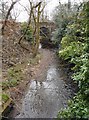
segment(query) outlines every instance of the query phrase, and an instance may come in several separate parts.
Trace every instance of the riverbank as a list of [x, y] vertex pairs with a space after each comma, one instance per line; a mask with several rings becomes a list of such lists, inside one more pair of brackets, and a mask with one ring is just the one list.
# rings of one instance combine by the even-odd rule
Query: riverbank
[[[71, 86], [71, 79], [70, 78], [68, 73], [67, 75], [67, 68], [63, 66], [63, 64], [59, 60], [56, 55], [54, 51], [52, 50], [45, 49], [41, 49], [42, 58], [37, 65], [32, 68], [27, 67], [29, 72], [32, 72], [33, 76], [32, 77], [24, 88], [25, 93], [22, 98], [18, 100], [18, 102], [14, 107], [14, 109], [10, 112], [9, 117], [17, 117], [22, 118], [20, 117], [27, 118], [31, 118], [29, 117], [36, 118], [43, 118], [47, 117], [48, 118], [52, 117], [52, 118], [56, 117], [58, 112], [61, 108], [65, 108], [67, 105], [67, 101], [73, 97], [76, 90], [75, 89], [74, 84]], [[19, 105], [19, 110], [18, 108]], [[30, 116], [29, 114], [30, 112]]]

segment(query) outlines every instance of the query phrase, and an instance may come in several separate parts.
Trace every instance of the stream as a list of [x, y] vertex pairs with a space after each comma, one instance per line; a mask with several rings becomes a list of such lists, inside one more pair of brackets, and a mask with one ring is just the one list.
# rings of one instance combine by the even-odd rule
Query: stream
[[[39, 81], [40, 77], [39, 76], [38, 80], [31, 80], [30, 85], [29, 83], [29, 88], [26, 94], [22, 104], [22, 110], [21, 110], [19, 115], [16, 116], [16, 118], [56, 118], [59, 110], [61, 110], [61, 108], [66, 108], [67, 106], [67, 101], [73, 97], [74, 93], [74, 92], [70, 84], [67, 83], [68, 75], [64, 73], [66, 72], [62, 70], [58, 62], [52, 62], [48, 67], [45, 78], [41, 81]], [[54, 59], [56, 59], [55, 56]]]

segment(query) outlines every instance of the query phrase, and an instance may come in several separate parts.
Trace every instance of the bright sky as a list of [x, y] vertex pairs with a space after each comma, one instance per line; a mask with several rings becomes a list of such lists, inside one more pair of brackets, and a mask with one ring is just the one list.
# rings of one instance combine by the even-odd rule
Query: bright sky
[[[47, 14], [51, 20], [52, 16], [52, 15], [56, 6], [58, 6], [59, 2], [59, 0], [45, 0], [47, 3], [47, 5], [45, 9], [47, 13]], [[26, 21], [28, 19], [28, 15], [26, 11], [23, 11], [23, 8], [18, 4], [16, 4], [15, 7], [15, 9], [22, 11], [18, 18], [18, 21]], [[28, 6], [29, 3], [28, 0], [20, 0], [20, 3], [24, 6]], [[62, 4], [63, 3], [67, 3], [69, 1], [67, 0], [60, 0]], [[71, 2], [76, 2], [81, 1], [83, 0], [71, 0]], [[36, 2], [40, 0], [32, 0]]]

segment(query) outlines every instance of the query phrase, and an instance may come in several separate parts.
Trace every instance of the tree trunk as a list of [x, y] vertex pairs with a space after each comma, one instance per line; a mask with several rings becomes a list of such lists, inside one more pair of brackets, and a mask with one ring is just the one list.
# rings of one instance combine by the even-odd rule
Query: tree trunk
[[7, 21], [11, 11], [16, 3], [18, 2], [16, 0], [14, 3], [13, 1], [9, 9], [8, 10], [7, 14], [6, 15], [5, 20], [2, 26], [2, 35], [4, 35], [4, 29], [6, 25]]
[[39, 47], [40, 39], [40, 15], [41, 11], [40, 13], [41, 4], [39, 4], [38, 9], [37, 18], [36, 31], [36, 43], [35, 48], [33, 53], [33, 57], [35, 57], [37, 55]]

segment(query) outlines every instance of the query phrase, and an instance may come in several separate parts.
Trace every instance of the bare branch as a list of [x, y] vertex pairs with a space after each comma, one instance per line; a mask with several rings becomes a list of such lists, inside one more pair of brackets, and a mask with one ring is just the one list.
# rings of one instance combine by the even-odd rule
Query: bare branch
[[30, 5], [31, 9], [30, 11], [29, 18], [28, 22], [27, 27], [24, 33], [20, 38], [18, 43], [20, 44], [22, 39], [24, 38], [25, 34], [26, 34], [30, 24], [31, 24], [31, 19], [33, 11], [33, 9], [38, 7], [42, 2], [37, 3], [39, 4], [33, 5], [32, 6], [32, 2], [29, 0]]
[[8, 10], [8, 11], [6, 15], [5, 20], [2, 26], [2, 34], [3, 36], [4, 29], [6, 25], [7, 21], [11, 11], [16, 3], [19, 1], [17, 0], [13, 2], [12, 3], [9, 9]]
[[40, 13], [42, 13], [46, 5], [46, 3], [40, 11]]
[[19, 2], [19, 4], [23, 7], [26, 12], [27, 10], [28, 16], [29, 14], [29, 10], [26, 8], [28, 7], [26, 7]]

